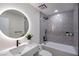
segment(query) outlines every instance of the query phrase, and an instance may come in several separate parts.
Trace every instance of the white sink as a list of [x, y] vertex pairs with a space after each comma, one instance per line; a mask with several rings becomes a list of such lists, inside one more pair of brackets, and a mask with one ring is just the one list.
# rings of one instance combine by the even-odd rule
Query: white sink
[[27, 45], [21, 45], [21, 46], [11, 49], [10, 52], [12, 55], [20, 55], [26, 46]]
[[2, 51], [0, 52], [0, 56], [33, 56], [39, 49], [39, 48], [38, 44], [32, 43], [30, 44], [26, 43], [22, 43], [24, 44], [19, 44], [21, 45], [17, 47], [15, 46], [10, 48]]
[[5, 50], [0, 52], [0, 56], [33, 56], [37, 51], [38, 53], [39, 48], [38, 44], [32, 43], [30, 44], [25, 43], [21, 44], [21, 45], [17, 47], [15, 46]]

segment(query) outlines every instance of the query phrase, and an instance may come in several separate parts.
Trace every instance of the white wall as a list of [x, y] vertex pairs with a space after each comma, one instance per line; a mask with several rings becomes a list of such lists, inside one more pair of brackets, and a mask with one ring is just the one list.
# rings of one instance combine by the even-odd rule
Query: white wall
[[[31, 41], [32, 42], [38, 43], [39, 41], [39, 32], [40, 28], [39, 30], [40, 26], [39, 28], [40, 24], [39, 17], [39, 11], [32, 7], [31, 5], [27, 4], [7, 4], [3, 3], [5, 4], [0, 4], [0, 14], [3, 10], [8, 9], [17, 9], [25, 13], [25, 15], [27, 15], [29, 19], [30, 23], [30, 28], [29, 33], [30, 31], [33, 35], [33, 37]], [[15, 42], [16, 44], [15, 40], [11, 40], [7, 39], [0, 35], [0, 50], [2, 50], [8, 48], [9, 48], [16, 45]], [[27, 38], [22, 39], [25, 40]]]

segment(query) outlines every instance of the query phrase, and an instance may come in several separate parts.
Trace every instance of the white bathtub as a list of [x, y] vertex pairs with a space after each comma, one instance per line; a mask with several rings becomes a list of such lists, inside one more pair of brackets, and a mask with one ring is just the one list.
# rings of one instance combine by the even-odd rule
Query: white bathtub
[[46, 42], [46, 44], [42, 44], [42, 48], [49, 51], [55, 56], [77, 56], [78, 54], [73, 46], [66, 45], [58, 43], [52, 42]]

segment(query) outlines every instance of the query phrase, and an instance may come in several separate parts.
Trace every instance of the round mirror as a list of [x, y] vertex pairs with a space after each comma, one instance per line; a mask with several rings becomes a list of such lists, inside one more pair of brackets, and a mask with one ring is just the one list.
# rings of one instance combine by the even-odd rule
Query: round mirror
[[15, 10], [8, 10], [4, 12], [0, 15], [0, 30], [6, 35], [13, 38], [19, 38], [23, 36], [27, 33], [29, 26], [28, 20], [26, 16], [20, 12]]

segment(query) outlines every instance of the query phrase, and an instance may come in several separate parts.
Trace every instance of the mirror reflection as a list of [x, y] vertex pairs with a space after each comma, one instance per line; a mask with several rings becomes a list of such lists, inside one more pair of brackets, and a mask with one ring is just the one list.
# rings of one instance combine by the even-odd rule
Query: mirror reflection
[[23, 36], [27, 33], [29, 26], [28, 20], [26, 16], [25, 18], [25, 15], [18, 11], [14, 10], [8, 10], [4, 12], [0, 15], [0, 30], [6, 35], [13, 38], [18, 38]]

